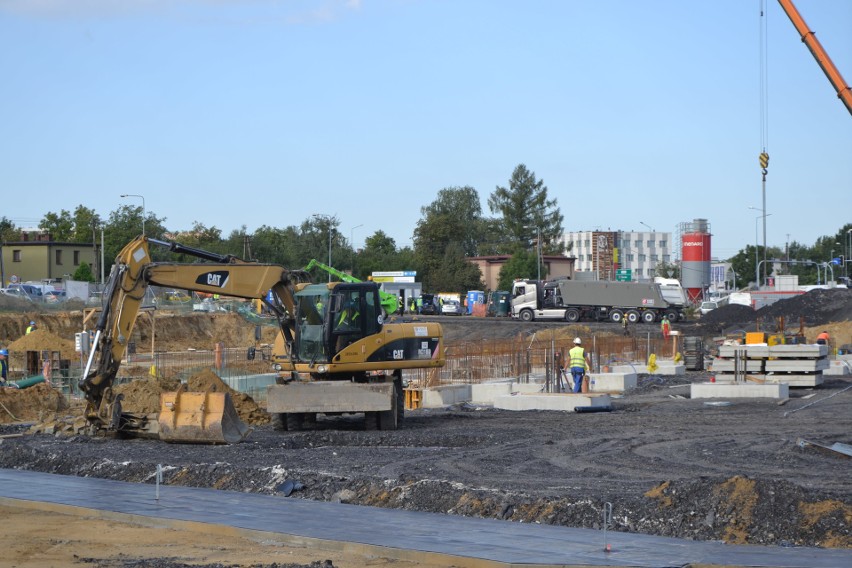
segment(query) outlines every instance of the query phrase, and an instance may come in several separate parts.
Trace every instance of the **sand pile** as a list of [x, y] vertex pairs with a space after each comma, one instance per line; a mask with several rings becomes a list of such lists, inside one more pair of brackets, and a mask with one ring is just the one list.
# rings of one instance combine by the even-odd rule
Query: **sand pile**
[[[159, 412], [160, 404], [160, 393], [165, 392], [176, 391], [181, 384], [177, 379], [147, 378], [133, 381], [115, 388], [116, 394], [124, 394], [124, 399], [122, 403], [122, 411], [132, 413], [152, 413]], [[250, 396], [232, 389], [217, 375], [211, 370], [205, 369], [188, 378], [187, 383], [187, 391], [202, 392], [209, 390], [213, 392], [225, 392], [230, 393], [231, 399], [242, 421], [252, 425], [259, 425], [269, 423], [270, 417]]]
[[26, 351], [59, 351], [61, 359], [72, 359], [76, 356], [74, 340], [65, 339], [46, 330], [42, 329], [37, 329], [26, 336], [25, 334], [5, 347], [9, 350], [10, 360], [10, 369], [22, 369], [26, 368]]
[[63, 394], [45, 383], [41, 383], [25, 389], [7, 388], [0, 388], [0, 423], [26, 422], [39, 421], [69, 408], [69, 403]]
[[189, 391], [205, 391], [209, 389], [214, 392], [228, 392], [238, 413], [241, 420], [249, 425], [260, 425], [269, 423], [271, 419], [270, 415], [262, 409], [258, 405], [251, 397], [244, 393], [239, 392], [231, 388], [218, 377], [212, 370], [206, 369], [190, 377], [187, 381]]
[[114, 388], [115, 395], [123, 393], [122, 412], [145, 414], [160, 412], [160, 393], [175, 391], [180, 387], [180, 380], [150, 377], [148, 378], [135, 380], [129, 383], [119, 385]]

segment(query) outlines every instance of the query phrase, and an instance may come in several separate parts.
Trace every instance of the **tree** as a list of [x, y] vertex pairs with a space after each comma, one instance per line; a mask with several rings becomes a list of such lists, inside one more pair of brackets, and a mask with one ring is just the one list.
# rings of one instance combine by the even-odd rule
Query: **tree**
[[424, 274], [422, 280], [424, 289], [436, 292], [457, 292], [463, 294], [470, 290], [483, 289], [482, 275], [479, 267], [465, 260], [461, 245], [457, 243], [452, 243], [444, 248], [443, 257]]
[[78, 205], [73, 214], [73, 231], [70, 238], [71, 242], [80, 243], [93, 243], [98, 241], [98, 230], [102, 225], [102, 219], [95, 211], [82, 205]]
[[670, 278], [679, 279], [681, 272], [680, 268], [677, 263], [659, 262], [655, 268], [655, 275], [659, 277], [666, 278]]
[[[104, 227], [104, 245], [105, 269], [108, 274], [116, 257], [122, 248], [141, 234], [142, 220], [142, 206], [123, 205], [116, 210], [111, 212], [109, 218]], [[167, 232], [163, 225], [165, 218], [161, 219], [156, 217], [152, 212], [148, 211], [145, 221], [145, 232], [147, 236], [162, 239]], [[150, 250], [153, 260], [164, 260], [172, 258], [167, 249], [153, 246]]]
[[563, 216], [558, 208], [556, 199], [548, 199], [548, 189], [542, 180], [536, 180], [535, 174], [529, 171], [524, 164], [519, 164], [512, 173], [508, 188], [498, 186], [488, 199], [488, 204], [492, 213], [499, 213], [502, 219], [502, 225], [506, 232], [506, 248], [503, 252], [511, 253], [518, 247], [531, 250], [540, 232], [542, 254], [558, 254], [562, 252]]
[[75, 271], [72, 277], [73, 281], [90, 282], [95, 282], [95, 278], [92, 271], [91, 267], [88, 263], [82, 262]]
[[0, 218], [0, 242], [18, 241], [20, 238], [20, 229], [10, 220], [4, 216]]
[[74, 222], [70, 212], [63, 209], [59, 213], [47, 212], [39, 223], [39, 228], [48, 233], [51, 240], [59, 242], [66, 242], [71, 241], [74, 231]]
[[[527, 279], [537, 277], [539, 271], [536, 265], [538, 255], [536, 251], [518, 250], [501, 268], [499, 276], [498, 289], [503, 290], [511, 290], [514, 280], [521, 278]], [[542, 268], [542, 274], [544, 269]]]
[[[207, 227], [202, 223], [195, 221], [191, 230], [172, 233], [165, 234], [172, 240], [186, 246], [220, 254], [228, 254], [227, 250], [227, 243], [221, 238], [221, 230], [215, 227]], [[193, 262], [197, 259], [190, 255], [179, 255], [180, 261], [185, 262]]]
[[[481, 207], [476, 190], [469, 186], [445, 188], [439, 191], [438, 196], [432, 203], [421, 208], [422, 217], [414, 230], [414, 262], [426, 290], [464, 292], [472, 285], [476, 288], [481, 288], [481, 274], [477, 267], [466, 261], [465, 257], [477, 255], [480, 241], [486, 224], [481, 215]], [[452, 270], [460, 271], [452, 274]]]
[[356, 256], [353, 276], [362, 280], [367, 280], [368, 276], [373, 272], [387, 270], [412, 268], [412, 266], [400, 266], [399, 255], [394, 240], [381, 230], [377, 230], [373, 235], [366, 238], [364, 249]]

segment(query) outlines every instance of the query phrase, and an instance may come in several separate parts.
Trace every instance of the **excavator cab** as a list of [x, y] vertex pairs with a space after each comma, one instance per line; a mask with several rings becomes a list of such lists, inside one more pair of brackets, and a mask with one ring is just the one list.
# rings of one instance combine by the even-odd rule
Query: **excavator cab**
[[308, 285], [303, 287], [295, 294], [297, 323], [295, 341], [296, 360], [313, 364], [330, 362], [338, 360], [340, 352], [348, 346], [366, 337], [381, 332], [383, 319], [377, 285], [373, 283], [330, 283]]

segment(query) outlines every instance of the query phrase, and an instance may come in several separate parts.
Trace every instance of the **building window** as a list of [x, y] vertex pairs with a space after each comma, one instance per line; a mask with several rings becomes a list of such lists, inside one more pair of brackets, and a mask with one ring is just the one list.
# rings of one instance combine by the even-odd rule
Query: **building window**
[[56, 265], [62, 265], [62, 250], [56, 250], [55, 253], [55, 261]]
[[659, 243], [659, 247], [662, 248], [666, 248], [667, 246], [667, 241], [665, 240], [660, 240]]
[[13, 259], [12, 257], [13, 262], [21, 262], [21, 250], [13, 250]]
[[80, 264], [80, 252], [78, 251], [73, 251], [73, 265], [75, 266], [79, 266]]
[[590, 242], [592, 242], [588, 239], [587, 238], [584, 242], [584, 246], [587, 248], [591, 247], [590, 246]]
[[648, 269], [648, 276], [650, 277], [654, 277], [655, 275], [655, 270], [653, 269]]
[[647, 257], [646, 256], [645, 254], [639, 254], [638, 257], [639, 262], [645, 262]]
[[627, 255], [626, 254], [628, 262], [633, 262], [634, 260], [634, 256], [632, 253]]
[[634, 248], [641, 248], [642, 244], [642, 241], [638, 239], [636, 240], [634, 240]]
[[653, 254], [651, 255], [650, 256], [650, 260], [653, 262], [658, 262], [658, 256], [657, 254]]
[[586, 260], [589, 262], [593, 261], [592, 260], [592, 254], [587, 254], [586, 256]]
[[647, 247], [650, 248], [654, 248], [655, 244], [656, 243], [652, 240], [648, 240], [646, 244]]
[[670, 261], [670, 255], [663, 255], [663, 262], [665, 263], [669, 263]]

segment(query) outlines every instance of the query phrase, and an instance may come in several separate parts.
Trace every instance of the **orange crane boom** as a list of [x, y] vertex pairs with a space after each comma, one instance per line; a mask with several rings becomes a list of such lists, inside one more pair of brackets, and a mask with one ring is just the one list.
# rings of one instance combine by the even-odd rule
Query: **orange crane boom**
[[807, 46], [818, 63], [837, 92], [838, 96], [852, 115], [852, 92], [840, 73], [816, 37], [813, 31], [811, 31], [791, 0], [777, 0], [787, 15], [800, 35], [803, 43]]

